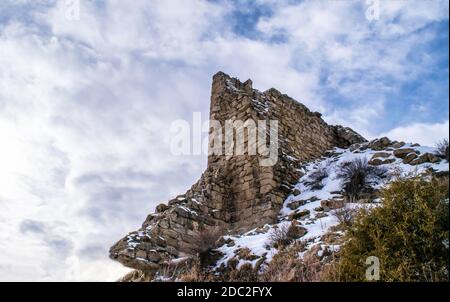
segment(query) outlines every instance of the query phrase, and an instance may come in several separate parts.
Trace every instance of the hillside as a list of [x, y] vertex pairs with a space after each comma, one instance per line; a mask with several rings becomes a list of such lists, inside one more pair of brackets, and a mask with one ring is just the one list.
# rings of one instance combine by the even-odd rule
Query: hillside
[[[127, 235], [111, 248], [109, 257], [136, 270], [125, 277], [121, 281], [172, 281], [186, 279], [186, 274], [196, 281], [199, 277], [191, 277], [197, 273], [210, 280], [219, 280], [225, 276], [239, 281], [248, 279], [243, 272], [251, 272], [252, 278], [270, 268], [271, 264], [286, 258], [283, 253], [295, 247], [294, 258], [305, 259], [320, 266], [330, 262], [341, 247], [345, 230], [341, 227], [360, 208], [370, 209], [380, 205], [380, 190], [396, 179], [408, 178], [420, 175], [424, 177], [448, 175], [448, 162], [439, 155], [437, 149], [381, 138], [369, 142], [350, 128], [328, 125], [321, 118], [320, 113], [312, 112], [303, 105], [274, 89], [263, 92], [253, 89], [251, 79], [243, 83], [220, 72], [213, 77], [210, 119], [223, 123], [229, 120], [277, 120], [279, 126], [276, 133], [278, 139], [276, 148], [268, 151], [277, 154], [275, 159], [259, 154], [255, 155], [247, 154], [231, 156], [211, 154], [208, 158], [208, 167], [200, 179], [188, 192], [158, 206], [155, 213], [149, 215], [140, 229]], [[355, 171], [365, 175], [355, 183], [353, 179]], [[263, 133], [274, 136], [272, 126]], [[248, 134], [244, 142], [246, 147], [251, 145]]]
[[[386, 186], [393, 180], [400, 177], [411, 177], [423, 174], [445, 174], [449, 168], [448, 162], [435, 157], [436, 149], [417, 145], [392, 142], [384, 138], [367, 143], [354, 145], [347, 149], [336, 148], [320, 159], [305, 165], [302, 170], [304, 174], [294, 188], [292, 194], [287, 197], [281, 210], [278, 223], [255, 229], [241, 235], [231, 235], [223, 237], [226, 243], [217, 249], [224, 255], [216, 262], [215, 269], [237, 261], [237, 269], [248, 263], [252, 265], [267, 265], [280, 250], [270, 245], [277, 230], [289, 230], [290, 225], [295, 225], [298, 230], [289, 245], [300, 242], [304, 245], [298, 257], [302, 258], [309, 254], [317, 257], [319, 261], [327, 261], [332, 252], [339, 251], [343, 232], [336, 228], [342, 221], [341, 216], [348, 210], [353, 210], [361, 208], [370, 208], [380, 206], [379, 190]], [[386, 176], [382, 178], [375, 178], [371, 185], [373, 192], [362, 198], [352, 202], [346, 197], [342, 182], [337, 175], [343, 165], [353, 162], [358, 159], [367, 160], [370, 164], [382, 167], [386, 170]], [[318, 171], [322, 171], [324, 177], [318, 184], [310, 182], [318, 179], [314, 175]], [[409, 158], [405, 160], [407, 154], [417, 154], [417, 162], [412, 162]], [[245, 249], [249, 249], [244, 258], [240, 257], [240, 252]]]

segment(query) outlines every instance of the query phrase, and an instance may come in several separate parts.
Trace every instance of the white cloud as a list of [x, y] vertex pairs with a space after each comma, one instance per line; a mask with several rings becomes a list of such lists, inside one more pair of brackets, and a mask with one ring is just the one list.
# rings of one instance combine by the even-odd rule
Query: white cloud
[[[374, 103], [373, 110], [380, 110], [380, 118], [385, 105], [396, 100], [385, 99], [385, 95], [399, 88], [399, 83], [416, 79], [436, 65], [435, 58], [423, 55], [419, 62], [414, 62], [409, 55], [418, 54], [416, 50], [434, 37], [434, 33], [422, 29], [426, 28], [432, 21], [447, 20], [448, 1], [398, 1], [380, 1], [380, 19], [370, 22], [365, 15], [367, 7], [364, 2], [354, 1], [303, 1], [298, 4], [282, 7], [272, 16], [262, 19], [257, 27], [267, 35], [285, 33], [288, 38], [289, 48], [296, 50], [290, 60], [290, 66], [302, 62], [297, 69], [319, 78], [325, 76], [322, 83], [317, 82], [310, 90], [315, 98], [324, 99], [326, 103], [322, 111], [327, 116], [349, 121], [350, 125], [367, 133], [376, 131], [376, 124], [364, 125], [351, 121], [357, 113], [364, 112]], [[350, 101], [355, 112], [348, 112], [348, 108], [339, 108], [342, 104], [335, 105], [326, 101], [326, 97], [322, 92], [325, 87], [332, 88], [334, 93], [346, 102]]]
[[[202, 172], [204, 158], [180, 158], [169, 155], [167, 130], [172, 120], [181, 115], [187, 117], [186, 107], [198, 106], [201, 101], [208, 99], [209, 78], [199, 81], [194, 73], [171, 74], [166, 66], [152, 66], [124, 50], [117, 54], [107, 48], [98, 50], [81, 41], [58, 35], [48, 35], [36, 28], [15, 21], [1, 30], [0, 61], [2, 67], [0, 101], [0, 137], [2, 141], [0, 180], [5, 187], [0, 194], [0, 218], [2, 247], [0, 251], [0, 280], [61, 280], [65, 279], [100, 280], [116, 280], [126, 269], [108, 259], [107, 249], [126, 232], [136, 228], [157, 203], [168, 199], [188, 188]], [[41, 221], [45, 226], [45, 234], [23, 233], [20, 227], [23, 222], [31, 219]], [[84, 256], [91, 246], [102, 246], [94, 255]], [[53, 242], [66, 244], [52, 248], [48, 238], [67, 239]], [[195, 89], [203, 81], [205, 88]], [[180, 171], [185, 175], [180, 179]]]
[[408, 142], [419, 143], [423, 145], [430, 146], [434, 146], [445, 138], [449, 139], [449, 121], [443, 121], [445, 122], [429, 124], [423, 123], [415, 123], [405, 126], [400, 126], [380, 135], [381, 136], [386, 136], [390, 138], [395, 140]]

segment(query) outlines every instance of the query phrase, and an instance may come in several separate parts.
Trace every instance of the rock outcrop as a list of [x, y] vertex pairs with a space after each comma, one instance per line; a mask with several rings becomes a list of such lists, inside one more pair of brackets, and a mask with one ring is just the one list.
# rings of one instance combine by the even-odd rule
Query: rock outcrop
[[[320, 113], [312, 112], [300, 103], [272, 88], [264, 92], [253, 89], [251, 79], [243, 83], [219, 71], [213, 78], [210, 113], [210, 119], [217, 121], [223, 126], [228, 121], [264, 121], [267, 127], [259, 134], [257, 143], [267, 145], [259, 139], [268, 137], [276, 142], [275, 149], [267, 147], [268, 152], [255, 154], [248, 153], [228, 155], [214, 154], [209, 155], [207, 168], [199, 180], [186, 193], [158, 206], [155, 213], [150, 214], [144, 222], [142, 228], [125, 236], [110, 249], [110, 257], [126, 266], [144, 271], [156, 271], [162, 264], [196, 253], [196, 236], [205, 229], [216, 227], [235, 233], [241, 233], [266, 224], [275, 223], [285, 200], [292, 192], [293, 186], [302, 175], [300, 168], [302, 164], [319, 158], [335, 147], [346, 148], [352, 145], [367, 142], [364, 138], [349, 128], [329, 125], [323, 121]], [[247, 131], [242, 139], [246, 150], [255, 143], [249, 138], [251, 133]], [[237, 146], [237, 138], [233, 136], [232, 141], [235, 149]], [[271, 151], [275, 151], [275, 158], [267, 156]], [[278, 121], [276, 129], [270, 121]]]

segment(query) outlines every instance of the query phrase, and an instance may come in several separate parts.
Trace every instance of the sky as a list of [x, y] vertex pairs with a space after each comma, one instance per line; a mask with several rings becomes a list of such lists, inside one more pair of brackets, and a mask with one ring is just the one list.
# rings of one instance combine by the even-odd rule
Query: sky
[[449, 135], [449, 113], [448, 0], [430, 0], [411, 1], [397, 0], [326, 0], [322, 1], [258, 0], [203, 1], [199, 0], [106, 1], [88, 0], [1, 0], [0, 5], [0, 281], [114, 281], [129, 270], [108, 259], [108, 248], [128, 232], [137, 229], [156, 205], [186, 191], [199, 177], [206, 166], [206, 156], [175, 156], [170, 153], [170, 125], [174, 120], [183, 119], [190, 121], [194, 111], [208, 117], [212, 75], [220, 70], [242, 80], [252, 79], [254, 87], [262, 91], [273, 87], [305, 104], [312, 110], [321, 112], [326, 123], [348, 125], [369, 139], [386, 135], [393, 139], [432, 145]]

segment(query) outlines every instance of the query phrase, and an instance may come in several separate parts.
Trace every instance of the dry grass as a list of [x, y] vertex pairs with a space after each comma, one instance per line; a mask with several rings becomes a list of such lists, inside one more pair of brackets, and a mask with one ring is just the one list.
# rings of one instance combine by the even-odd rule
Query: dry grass
[[436, 145], [437, 149], [436, 155], [441, 158], [446, 160], [448, 163], [449, 159], [449, 141], [446, 139], [444, 139]]
[[283, 249], [273, 257], [270, 263], [261, 266], [257, 265], [254, 268], [251, 263], [246, 263], [237, 268], [238, 260], [232, 257], [228, 263], [227, 269], [216, 275], [198, 265], [194, 265], [181, 276], [177, 280], [184, 282], [260, 282], [318, 282], [330, 279], [338, 280], [338, 276], [333, 276], [337, 271], [334, 264], [336, 257], [332, 254], [326, 264], [322, 263], [317, 255], [317, 251], [307, 252], [302, 260], [298, 254], [306, 249], [304, 243], [296, 242]]
[[153, 280], [154, 276], [154, 274], [150, 274], [139, 270], [133, 270], [118, 280], [118, 282], [150, 282]]
[[190, 267], [183, 273], [179, 276], [177, 280], [183, 282], [208, 282], [215, 281], [212, 275], [209, 274], [197, 263]]
[[311, 190], [319, 190], [323, 188], [323, 184], [322, 181], [326, 178], [327, 178], [329, 174], [327, 169], [324, 167], [319, 167], [314, 171], [310, 174], [306, 182], [305, 181], [305, 185], [310, 187]]
[[205, 229], [198, 233], [196, 237], [194, 237], [194, 243], [195, 245], [194, 252], [196, 252], [200, 262], [200, 266], [203, 267], [210, 265], [215, 255], [214, 255], [213, 251], [217, 244], [218, 239], [224, 234], [224, 230], [219, 227], [210, 227]]
[[294, 244], [286, 249], [281, 251], [273, 257], [272, 261], [268, 265], [257, 280], [265, 282], [312, 282], [321, 281], [321, 262], [315, 257], [306, 257], [303, 259], [299, 259], [299, 254], [304, 248], [302, 244]]
[[353, 160], [343, 163], [339, 168], [337, 175], [338, 179], [342, 180], [344, 185], [344, 191], [350, 202], [357, 202], [364, 193], [369, 193], [373, 191], [372, 185], [378, 180], [387, 176], [387, 170], [382, 167], [372, 166], [368, 164], [367, 159], [363, 158], [357, 158]]
[[284, 224], [274, 229], [270, 232], [269, 237], [269, 245], [275, 248], [282, 248], [290, 244], [291, 240], [288, 236], [289, 229], [289, 225]]
[[357, 215], [357, 210], [352, 208], [346, 207], [342, 207], [344, 208], [337, 209], [333, 211], [333, 215], [337, 218], [340, 224], [344, 229], [352, 226], [356, 213]]
[[227, 281], [236, 282], [255, 282], [259, 281], [259, 276], [257, 270], [249, 263], [245, 263], [238, 269], [231, 270], [231, 271], [226, 278]]
[[275, 248], [280, 249], [284, 248], [292, 243], [301, 236], [299, 229], [299, 227], [294, 220], [290, 225], [284, 224], [273, 229], [269, 235], [269, 245]]

